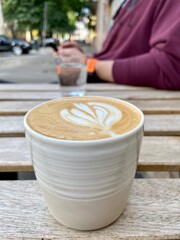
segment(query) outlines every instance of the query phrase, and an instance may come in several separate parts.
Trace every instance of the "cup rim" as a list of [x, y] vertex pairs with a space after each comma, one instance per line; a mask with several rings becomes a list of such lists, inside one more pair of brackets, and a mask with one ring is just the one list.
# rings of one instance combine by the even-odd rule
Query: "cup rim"
[[58, 54], [58, 57], [61, 58], [61, 57], [65, 58], [69, 58], [70, 59], [76, 57], [80, 57], [85, 56], [83, 57], [87, 56], [83, 53], [77, 53], [75, 54], [71, 55], [73, 54], [68, 55]]
[[58, 64], [62, 65], [60, 64], [64, 63], [64, 59], [65, 61], [67, 60], [71, 61], [71, 59], [73, 64], [73, 62], [77, 63], [75, 62], [80, 62], [82, 64], [86, 65], [87, 61], [86, 55], [83, 53], [78, 53], [80, 54], [68, 55], [59, 54], [56, 59], [58, 60]]
[[[40, 139], [46, 142], [59, 143], [59, 142], [62, 144], [72, 144], [95, 145], [104, 143], [115, 142], [119, 140], [125, 139], [127, 137], [131, 136], [144, 126], [144, 115], [142, 111], [137, 107], [135, 105], [124, 100], [119, 99], [115, 98], [107, 97], [101, 97], [104, 98], [119, 101], [123, 102], [124, 103], [137, 110], [141, 116], [141, 119], [139, 123], [136, 127], [129, 131], [119, 135], [107, 138], [91, 140], [69, 140], [59, 139], [47, 136], [34, 130], [29, 126], [27, 122], [27, 118], [31, 111], [32, 111], [36, 108], [49, 102], [57, 100], [62, 98], [53, 99], [49, 101], [46, 101], [42, 103], [37, 105], [31, 109], [25, 114], [24, 119], [24, 126], [26, 131], [30, 132], [30, 134], [35, 136], [35, 137]], [[95, 97], [102, 98], [99, 96], [93, 96], [89, 95], [84, 97]], [[72, 97], [67, 97], [67, 99], [70, 98], [74, 98]]]

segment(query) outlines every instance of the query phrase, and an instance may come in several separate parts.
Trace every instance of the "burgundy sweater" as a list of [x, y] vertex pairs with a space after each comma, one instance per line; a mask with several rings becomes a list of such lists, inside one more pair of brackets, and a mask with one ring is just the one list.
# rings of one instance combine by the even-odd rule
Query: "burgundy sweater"
[[142, 86], [148, 86], [162, 89], [175, 90], [180, 90], [180, 0], [138, 0], [134, 8], [129, 8], [134, 0], [130, 0], [125, 7], [120, 9], [117, 13], [113, 26], [108, 34], [101, 51], [95, 55], [96, 58], [102, 60], [114, 60], [113, 69], [113, 77], [115, 82], [119, 84]]

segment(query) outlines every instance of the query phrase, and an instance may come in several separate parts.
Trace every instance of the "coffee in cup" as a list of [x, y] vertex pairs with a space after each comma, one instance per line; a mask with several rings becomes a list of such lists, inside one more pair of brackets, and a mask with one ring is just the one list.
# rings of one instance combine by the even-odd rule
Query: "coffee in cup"
[[82, 230], [90, 230], [105, 227], [117, 219], [125, 208], [135, 173], [137, 165], [143, 133], [144, 118], [143, 114], [138, 108], [127, 102], [116, 99], [103, 97], [86, 96], [82, 97], [63, 98], [50, 101], [35, 107], [26, 114], [24, 121], [26, 132], [26, 136], [29, 146], [35, 172], [39, 185], [51, 214], [61, 223], [72, 228]]
[[78, 97], [58, 99], [41, 105], [32, 111], [28, 116], [27, 121], [30, 127], [37, 132], [46, 136], [59, 139], [70, 140], [94, 140], [112, 137], [120, 135], [130, 131], [136, 127], [141, 120], [141, 116], [138, 110], [130, 105], [123, 101], [117, 100], [112, 98], [96, 97], [90, 97]]

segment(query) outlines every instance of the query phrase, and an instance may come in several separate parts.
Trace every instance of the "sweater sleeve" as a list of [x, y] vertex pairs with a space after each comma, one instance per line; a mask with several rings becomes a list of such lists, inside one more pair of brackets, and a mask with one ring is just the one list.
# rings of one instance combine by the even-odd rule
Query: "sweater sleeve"
[[114, 82], [121, 84], [155, 87], [155, 88], [171, 90], [180, 90], [180, 26], [180, 20], [179, 16], [180, 8], [180, 2], [177, 0], [167, 0], [156, 15], [158, 16], [155, 19], [152, 27], [152, 31], [149, 43], [151, 47], [150, 51], [148, 53], [128, 58], [115, 60], [113, 66], [113, 74]]

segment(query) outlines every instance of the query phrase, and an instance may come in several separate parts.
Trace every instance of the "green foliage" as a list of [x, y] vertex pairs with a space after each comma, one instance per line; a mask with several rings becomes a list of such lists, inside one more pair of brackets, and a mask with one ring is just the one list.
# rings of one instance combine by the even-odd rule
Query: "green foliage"
[[43, 21], [44, 2], [48, 2], [48, 13], [47, 18], [48, 22], [47, 29], [48, 32], [61, 32], [61, 33], [73, 31], [75, 27], [75, 23], [77, 19], [84, 15], [83, 9], [89, 6], [89, 0], [4, 0], [2, 5], [3, 7], [3, 11], [6, 22], [14, 26], [17, 30], [24, 31], [28, 29], [38, 29], [42, 33]]
[[32, 1], [26, 0], [5, 0], [3, 3], [3, 10], [4, 16], [6, 21], [11, 24], [15, 24], [18, 29], [25, 30], [28, 28], [30, 29], [35, 28], [39, 28], [39, 26], [42, 20], [42, 13], [43, 5], [41, 0], [41, 4], [36, 4], [36, 0], [30, 0]]

